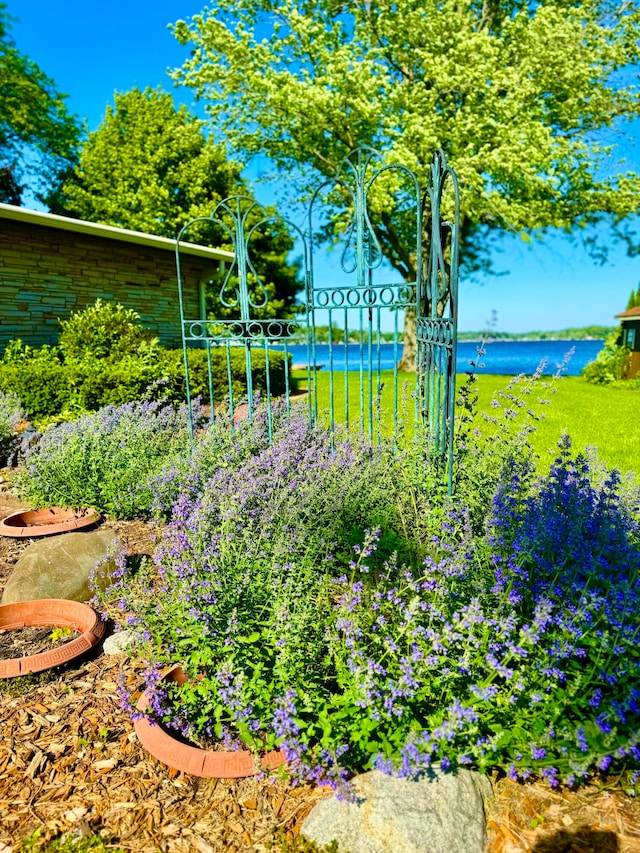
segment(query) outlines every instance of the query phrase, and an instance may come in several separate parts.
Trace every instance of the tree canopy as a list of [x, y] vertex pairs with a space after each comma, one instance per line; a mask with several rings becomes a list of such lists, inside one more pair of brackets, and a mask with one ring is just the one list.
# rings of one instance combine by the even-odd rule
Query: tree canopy
[[188, 220], [210, 212], [211, 205], [241, 185], [238, 166], [227, 161], [225, 150], [203, 134], [204, 122], [200, 121], [184, 106], [176, 107], [171, 95], [161, 89], [133, 90], [114, 94], [114, 105], [107, 105], [104, 119], [98, 129], [90, 133], [80, 150], [78, 162], [67, 175], [58, 194], [53, 194], [49, 199], [51, 210], [83, 219], [173, 238]]
[[[65, 104], [65, 96], [59, 93], [53, 80], [46, 75], [35, 62], [18, 50], [10, 34], [11, 19], [6, 10], [6, 4], [0, 1], [0, 201], [20, 205], [22, 192], [29, 180], [35, 180], [34, 192], [40, 196], [57, 173], [72, 161], [82, 131], [76, 119], [70, 115]], [[24, 155], [29, 150], [38, 154], [37, 158], [28, 158]]]
[[[206, 123], [196, 117], [183, 105], [176, 108], [172, 96], [161, 89], [134, 90], [114, 94], [114, 106], [108, 105], [104, 120], [97, 130], [89, 134], [79, 154], [77, 165], [69, 171], [59, 189], [47, 198], [51, 212], [172, 238], [193, 218], [210, 216], [219, 201], [238, 192], [251, 196], [241, 176], [239, 165], [227, 159], [225, 147], [216, 143], [204, 131]], [[256, 270], [269, 295], [266, 316], [282, 316], [293, 308], [296, 295], [302, 285], [298, 278], [296, 266], [287, 260], [295, 242], [284, 227], [273, 223], [256, 235], [254, 250]], [[184, 239], [232, 249], [228, 236], [220, 228], [187, 232]], [[220, 303], [211, 287], [209, 309], [219, 318], [233, 315]], [[253, 221], [260, 215], [256, 209]]]
[[[415, 170], [424, 184], [433, 152], [441, 147], [459, 176], [462, 195], [463, 260], [473, 267], [487, 262], [487, 241], [499, 231], [528, 235], [550, 228], [569, 230], [605, 219], [616, 222], [638, 209], [640, 178], [637, 173], [612, 173], [610, 163], [616, 146], [605, 143], [606, 133], [640, 114], [640, 97], [630, 70], [640, 57], [640, 12], [637, 5], [615, 0], [366, 0], [280, 0], [213, 0], [201, 14], [175, 24], [174, 33], [182, 44], [192, 44], [192, 57], [172, 75], [204, 98], [213, 126], [225, 135], [232, 149], [246, 157], [266, 153], [279, 169], [295, 175], [306, 191], [319, 175], [332, 177], [345, 154], [362, 143], [380, 148], [388, 162], [401, 162]], [[405, 270], [397, 249], [404, 236], [391, 226], [378, 234], [389, 261], [400, 271]]]
[[627, 305], [625, 310], [629, 310], [635, 308], [640, 307], [640, 286], [638, 286], [637, 290], [632, 290], [629, 297]]

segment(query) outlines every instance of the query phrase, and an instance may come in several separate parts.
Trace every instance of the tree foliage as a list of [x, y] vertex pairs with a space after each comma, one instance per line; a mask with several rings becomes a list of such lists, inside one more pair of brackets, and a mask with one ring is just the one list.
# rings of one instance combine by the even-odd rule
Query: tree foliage
[[187, 221], [210, 211], [211, 206], [240, 184], [238, 167], [226, 159], [225, 150], [203, 134], [203, 122], [196, 119], [185, 106], [175, 107], [172, 96], [161, 89], [133, 90], [114, 94], [114, 105], [107, 105], [104, 120], [97, 130], [89, 134], [80, 152], [78, 163], [66, 177], [59, 195], [49, 198], [51, 210], [83, 219], [173, 238]]
[[[639, 60], [640, 11], [636, 5], [614, 0], [525, 0], [355, 0], [349, 3], [332, 0], [213, 0], [201, 14], [175, 24], [174, 32], [181, 44], [192, 44], [192, 56], [173, 76], [204, 98], [214, 126], [225, 133], [231, 147], [245, 156], [267, 154], [283, 172], [295, 173], [306, 191], [319, 175], [332, 176], [346, 153], [362, 143], [383, 149], [387, 161], [399, 161], [415, 169], [424, 184], [433, 151], [441, 146], [459, 177], [462, 190], [463, 257], [471, 267], [486, 264], [488, 239], [501, 231], [528, 234], [550, 228], [571, 229], [599, 222], [604, 217], [618, 221], [638, 208], [640, 177], [634, 173], [610, 174], [613, 146], [602, 143], [602, 132], [640, 113], [640, 98], [628, 71]], [[378, 233], [389, 261], [402, 273], [404, 261], [397, 247], [406, 244], [401, 228], [391, 223]]]
[[[103, 124], [89, 135], [80, 153], [78, 163], [67, 175], [59, 190], [47, 199], [52, 212], [166, 237], [175, 238], [184, 226], [194, 218], [209, 216], [221, 200], [236, 193], [250, 194], [240, 175], [240, 166], [227, 159], [225, 148], [204, 133], [204, 124], [183, 105], [176, 108], [171, 94], [158, 89], [134, 90], [114, 94], [114, 106], [108, 105]], [[270, 297], [266, 312], [267, 316], [279, 316], [291, 310], [300, 287], [296, 266], [287, 260], [294, 242], [284, 227], [273, 223], [256, 237], [256, 269]], [[219, 228], [189, 230], [184, 239], [225, 248], [232, 248], [228, 236]], [[216, 317], [234, 316], [220, 302], [212, 287], [209, 308]], [[255, 209], [254, 219], [260, 215]]]
[[[75, 118], [70, 115], [65, 104], [65, 96], [59, 93], [53, 80], [44, 73], [35, 62], [18, 50], [10, 34], [11, 19], [6, 10], [6, 4], [0, 2], [0, 201], [20, 205], [22, 192], [29, 180], [36, 179], [35, 193], [40, 196], [46, 185], [55, 179], [57, 172], [72, 162], [80, 136], [81, 130]], [[29, 150], [37, 153], [39, 157], [26, 159], [25, 154]]]
[[626, 311], [640, 306], [640, 287], [639, 285], [636, 291], [632, 290], [630, 294], [626, 308]]

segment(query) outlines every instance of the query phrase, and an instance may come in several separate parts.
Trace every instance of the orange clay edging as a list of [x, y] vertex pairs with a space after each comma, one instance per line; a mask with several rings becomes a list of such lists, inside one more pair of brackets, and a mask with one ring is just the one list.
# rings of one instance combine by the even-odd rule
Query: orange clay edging
[[[260, 759], [260, 767], [256, 762], [254, 754], [247, 750], [228, 751], [206, 750], [183, 743], [160, 726], [152, 722], [145, 716], [135, 721], [134, 728], [142, 745], [155, 757], [170, 768], [200, 777], [230, 779], [249, 777], [265, 770], [273, 769], [284, 764], [286, 760], [283, 752], [279, 750], [266, 753]], [[181, 685], [187, 681], [186, 675], [180, 666], [176, 665], [164, 673], [163, 680], [176, 682]], [[137, 703], [137, 709], [143, 712], [150, 706], [150, 696], [144, 692]]]
[[0, 661], [0, 678], [9, 678], [42, 671], [68, 662], [88, 651], [103, 639], [106, 629], [106, 625], [91, 607], [83, 603], [64, 599], [38, 599], [22, 602], [0, 605], [0, 630], [5, 631], [28, 627], [67, 627], [82, 632], [80, 636], [57, 648], [34, 655]]
[[0, 535], [16, 538], [27, 538], [44, 536], [81, 529], [97, 523], [100, 519], [100, 515], [95, 509], [86, 509], [75, 511], [71, 509], [53, 507], [48, 509], [30, 510], [23, 510], [12, 513], [0, 521]]

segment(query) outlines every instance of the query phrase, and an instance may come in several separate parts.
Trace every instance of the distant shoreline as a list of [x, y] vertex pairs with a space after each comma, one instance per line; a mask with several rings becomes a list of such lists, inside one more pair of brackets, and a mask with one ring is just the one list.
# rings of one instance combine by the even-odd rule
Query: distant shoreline
[[[603, 345], [603, 341], [599, 339], [579, 340], [495, 340], [482, 348], [483, 356], [479, 359], [478, 352], [481, 348], [477, 341], [459, 341], [457, 348], [456, 371], [465, 374], [473, 363], [473, 372], [500, 375], [534, 374], [540, 367], [545, 375], [554, 375], [560, 367], [564, 375], [579, 375], [585, 366], [596, 358]], [[373, 343], [372, 348], [357, 343], [332, 345], [328, 344], [317, 344], [313, 353], [316, 369], [330, 368], [336, 371], [357, 371], [365, 369], [370, 360], [374, 369], [392, 370], [399, 361], [402, 345], [382, 341]], [[305, 345], [288, 346], [294, 366], [299, 369], [304, 367], [309, 354]], [[571, 359], [566, 359], [571, 350]]]
[[605, 341], [603, 336], [567, 337], [556, 336], [532, 337], [528, 335], [503, 337], [499, 336], [477, 337], [469, 337], [469, 333], [459, 333], [458, 340], [470, 343], [479, 343], [484, 340], [489, 344], [493, 342], [510, 343], [549, 341], [555, 342], [560, 341], [570, 342], [579, 341]]
[[458, 331], [458, 341], [479, 342], [483, 340], [504, 342], [535, 341], [571, 341], [592, 340], [596, 341], [605, 340], [608, 335], [615, 331], [616, 327], [598, 326], [587, 326], [589, 327], [570, 328], [554, 331], [534, 331], [519, 333], [513, 333], [487, 330], [483, 332], [476, 331], [464, 332]]
[[[488, 330], [480, 331], [458, 331], [457, 339], [461, 342], [469, 342], [478, 343], [482, 341], [503, 342], [552, 341], [603, 341], [619, 327], [592, 325], [585, 327], [572, 327], [560, 330], [550, 331], [544, 331], [534, 330], [520, 333]], [[316, 326], [315, 340], [317, 344], [327, 344], [332, 343], [338, 346], [344, 346], [344, 329], [334, 326], [331, 330], [326, 326]], [[396, 340], [393, 332], [373, 333], [374, 342], [403, 344], [403, 334], [400, 330]], [[367, 339], [366, 333], [363, 333], [362, 342], [354, 332], [348, 332], [348, 344], [366, 343]], [[300, 338], [300, 344], [305, 342]]]

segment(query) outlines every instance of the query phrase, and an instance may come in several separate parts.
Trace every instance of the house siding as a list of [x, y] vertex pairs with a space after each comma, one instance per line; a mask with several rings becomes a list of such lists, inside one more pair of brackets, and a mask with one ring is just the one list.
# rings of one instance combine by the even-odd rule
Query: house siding
[[[2, 219], [0, 223], [0, 351], [13, 338], [20, 338], [33, 347], [56, 343], [60, 328], [58, 320], [67, 318], [71, 312], [92, 305], [98, 297], [118, 302], [138, 312], [143, 325], [157, 335], [163, 345], [175, 347], [181, 344], [180, 317], [174, 252], [166, 248], [146, 246], [95, 235], [78, 234], [50, 226]], [[200, 283], [208, 281], [218, 269], [217, 259], [180, 254], [186, 318], [200, 317], [198, 296]]]

